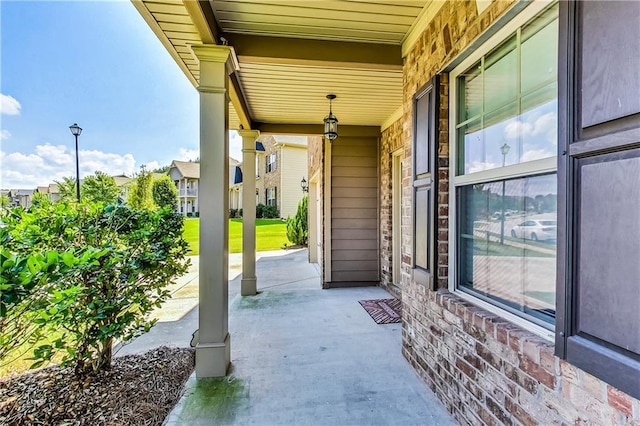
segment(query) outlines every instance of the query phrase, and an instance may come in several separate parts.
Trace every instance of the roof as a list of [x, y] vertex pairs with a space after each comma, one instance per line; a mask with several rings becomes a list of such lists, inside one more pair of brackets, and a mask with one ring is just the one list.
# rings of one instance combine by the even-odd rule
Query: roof
[[276, 143], [276, 144], [283, 145], [292, 146], [307, 147], [308, 144], [306, 136], [281, 135], [274, 135], [273, 137]]
[[200, 175], [200, 164], [195, 162], [189, 162], [173, 160], [171, 164], [171, 168], [177, 168], [181, 175], [185, 178], [192, 178], [199, 179]]
[[124, 175], [119, 175], [115, 176], [112, 176], [115, 182], [116, 186], [120, 187], [121, 186], [125, 185], [131, 181], [132, 179]]
[[192, 46], [222, 43], [231, 47], [234, 66], [230, 75], [229, 94], [229, 125], [231, 129], [245, 128], [274, 133], [273, 125], [306, 125], [306, 131], [290, 131], [299, 134], [322, 134], [322, 120], [329, 110], [328, 93], [337, 94], [332, 109], [342, 125], [374, 127], [393, 123], [402, 112], [403, 92], [403, 61], [445, 2], [436, 0], [291, 1], [269, 0], [183, 1], [167, 0], [133, 0], [133, 4], [193, 85], [198, 87], [200, 78], [200, 62], [194, 56]]
[[36, 192], [44, 194], [47, 194], [49, 191], [49, 187], [45, 186], [39, 186], [36, 188]]

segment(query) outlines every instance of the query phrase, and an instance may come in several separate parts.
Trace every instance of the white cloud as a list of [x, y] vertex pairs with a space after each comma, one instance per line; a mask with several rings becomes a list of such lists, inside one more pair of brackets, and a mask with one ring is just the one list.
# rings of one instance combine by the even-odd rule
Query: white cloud
[[11, 137], [11, 133], [7, 130], [4, 129], [0, 131], [0, 140], [6, 140], [10, 138]]
[[543, 149], [539, 149], [537, 150], [528, 150], [523, 153], [520, 161], [525, 162], [532, 161], [540, 159], [552, 157], [554, 154], [547, 151]]
[[468, 167], [468, 169], [467, 173], [473, 173], [486, 170], [493, 169], [498, 167], [498, 164], [489, 161], [485, 162], [478, 161], [476, 160], [471, 163]]
[[544, 135], [550, 142], [556, 142], [555, 138], [551, 138], [552, 135], [556, 135], [557, 127], [557, 117], [555, 112], [550, 112], [536, 117], [532, 116], [527, 118], [527, 121], [523, 121], [519, 119], [513, 120], [506, 125], [504, 129], [504, 134], [507, 139], [517, 139], [520, 137], [525, 138], [537, 135]]
[[[75, 151], [67, 151], [67, 146], [46, 144], [36, 146], [35, 152], [29, 153], [16, 152], [10, 153], [0, 152], [0, 162], [2, 166], [0, 174], [0, 187], [5, 188], [21, 188], [30, 189], [40, 185], [47, 185], [66, 176], [75, 177], [76, 172], [75, 165]], [[131, 176], [137, 169], [136, 162], [132, 154], [124, 154], [108, 153], [96, 150], [79, 150], [80, 177], [82, 178], [99, 170], [110, 175], [126, 174]]]
[[11, 96], [0, 93], [0, 113], [8, 115], [19, 115], [20, 113], [21, 105], [16, 99]]
[[505, 127], [504, 131], [506, 139], [518, 139], [522, 135], [528, 135], [532, 133], [535, 127], [530, 123], [521, 121], [517, 119], [508, 123]]
[[154, 160], [155, 161], [147, 162], [145, 165], [146, 169], [152, 171], [150, 170], [158, 169], [160, 166], [158, 162]]
[[200, 157], [200, 153], [199, 149], [195, 149], [191, 150], [191, 149], [180, 148], [179, 153], [179, 160], [182, 161], [192, 161], [197, 159]]

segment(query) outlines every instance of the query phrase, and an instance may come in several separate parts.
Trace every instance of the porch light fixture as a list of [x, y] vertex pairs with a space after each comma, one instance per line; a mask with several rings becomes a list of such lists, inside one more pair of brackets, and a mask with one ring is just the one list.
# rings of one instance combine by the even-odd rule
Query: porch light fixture
[[338, 120], [334, 114], [333, 116], [332, 109], [332, 100], [336, 98], [336, 94], [329, 94], [325, 96], [330, 102], [330, 109], [329, 114], [324, 119], [324, 136], [330, 141], [332, 141], [338, 137], [337, 129], [338, 125]]
[[309, 185], [305, 178], [306, 177], [303, 177], [301, 182], [301, 186], [303, 193], [308, 193], [309, 187]]

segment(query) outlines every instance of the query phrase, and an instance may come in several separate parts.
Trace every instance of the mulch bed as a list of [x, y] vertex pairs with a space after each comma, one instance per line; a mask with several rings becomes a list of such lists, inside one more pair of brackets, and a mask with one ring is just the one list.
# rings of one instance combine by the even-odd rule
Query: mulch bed
[[402, 318], [402, 305], [400, 300], [394, 298], [390, 299], [386, 299], [364, 300], [358, 301], [377, 324], [381, 324], [400, 323]]
[[72, 370], [53, 366], [11, 377], [0, 379], [0, 425], [161, 425], [182, 394], [184, 384], [193, 371], [195, 364], [195, 353], [193, 349], [160, 347], [141, 355], [131, 355], [115, 358], [111, 370], [79, 379], [74, 376]]

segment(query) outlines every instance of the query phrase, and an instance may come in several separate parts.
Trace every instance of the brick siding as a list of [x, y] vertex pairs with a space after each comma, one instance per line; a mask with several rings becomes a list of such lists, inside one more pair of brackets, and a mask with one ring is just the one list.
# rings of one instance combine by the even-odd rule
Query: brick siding
[[426, 383], [461, 424], [519, 424], [523, 425], [556, 424], [640, 425], [640, 406], [637, 400], [554, 356], [553, 344], [501, 318], [459, 298], [446, 290], [448, 283], [449, 145], [448, 122], [449, 83], [447, 74], [441, 75], [440, 90], [438, 217], [438, 292], [432, 291], [411, 280], [412, 248], [411, 173], [412, 100], [415, 93], [459, 54], [515, 2], [511, 1], [495, 1], [478, 17], [475, 1], [446, 2], [404, 60], [403, 118], [383, 132], [381, 163], [381, 259], [383, 285], [388, 286], [391, 271], [390, 186], [391, 172], [389, 152], [392, 146], [403, 145], [405, 154], [402, 189], [402, 246], [403, 354]]
[[398, 120], [382, 132], [381, 144], [380, 167], [381, 182], [380, 183], [380, 265], [381, 269], [380, 276], [380, 285], [396, 297], [401, 299], [401, 289], [393, 284], [393, 262], [392, 255], [393, 243], [392, 210], [392, 153], [397, 149], [402, 147], [402, 120]]
[[[317, 173], [319, 173], [319, 193], [324, 195], [325, 163], [325, 153], [324, 138], [321, 136], [308, 136], [308, 147], [307, 151], [308, 155], [308, 179], [310, 180]], [[325, 281], [325, 257], [323, 252], [321, 256], [322, 261], [320, 266], [321, 270], [322, 284], [322, 288], [327, 288]], [[322, 195], [319, 216], [322, 220], [322, 225], [321, 229], [325, 229], [324, 206], [324, 197]], [[324, 231], [323, 234], [317, 237], [322, 241], [319, 248], [317, 249], [323, 251], [325, 246], [324, 241]], [[309, 203], [316, 202], [309, 199]], [[316, 225], [309, 223], [309, 227]]]

